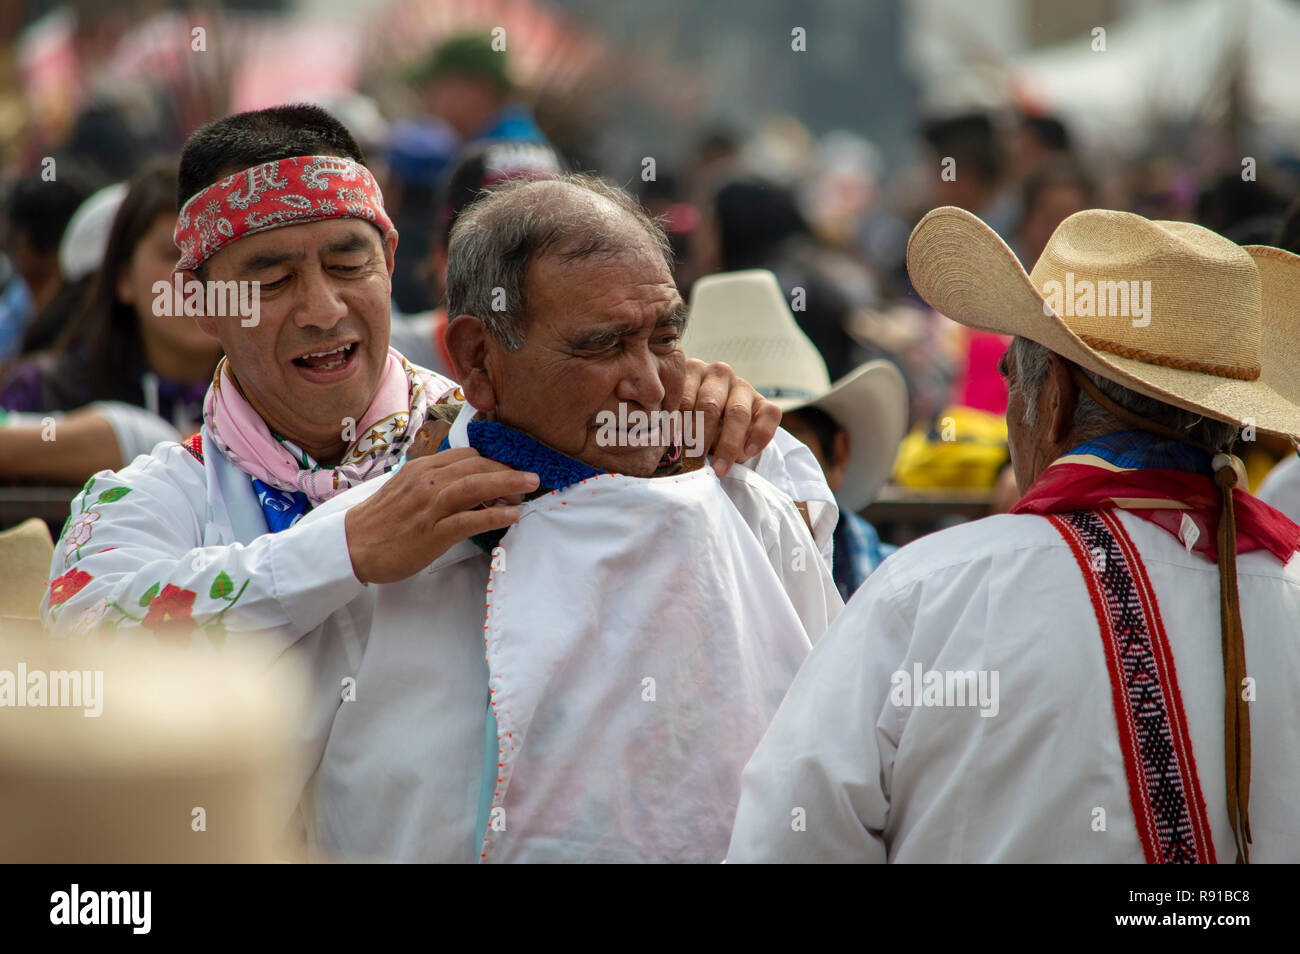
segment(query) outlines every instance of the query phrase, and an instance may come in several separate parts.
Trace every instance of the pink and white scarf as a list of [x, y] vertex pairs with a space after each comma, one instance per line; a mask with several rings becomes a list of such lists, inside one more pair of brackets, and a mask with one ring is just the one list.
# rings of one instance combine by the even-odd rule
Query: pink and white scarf
[[204, 402], [203, 421], [221, 453], [239, 470], [279, 490], [304, 493], [313, 507], [341, 492], [393, 469], [424, 423], [429, 406], [449, 400], [463, 400], [454, 381], [410, 363], [397, 350], [390, 348], [377, 392], [356, 426], [356, 438], [335, 467], [305, 466], [283, 441], [277, 439], [231, 379], [225, 358], [220, 362]]

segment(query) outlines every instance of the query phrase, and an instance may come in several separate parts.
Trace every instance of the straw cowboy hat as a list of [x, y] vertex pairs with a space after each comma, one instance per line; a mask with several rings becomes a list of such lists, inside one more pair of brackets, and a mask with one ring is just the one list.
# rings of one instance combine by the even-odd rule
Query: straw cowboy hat
[[6, 619], [39, 620], [39, 607], [44, 596], [54, 547], [48, 527], [42, 520], [32, 518], [0, 533], [0, 579], [6, 582], [0, 593], [0, 632], [4, 632]]
[[724, 361], [784, 412], [816, 406], [849, 431], [851, 452], [839, 503], [856, 512], [868, 505], [888, 477], [908, 420], [907, 390], [901, 374], [892, 363], [880, 360], [865, 363], [832, 385], [824, 359], [798, 325], [772, 271], [754, 269], [708, 276], [696, 281], [691, 291], [690, 316], [682, 345], [689, 356], [706, 361]]
[[1126, 212], [1086, 209], [1062, 221], [1029, 274], [998, 235], [972, 213], [950, 206], [927, 213], [912, 232], [907, 251], [908, 272], [918, 293], [939, 312], [968, 327], [1029, 338], [1083, 368], [1148, 397], [1222, 421], [1300, 439], [1300, 370], [1293, 356], [1299, 324], [1293, 314], [1300, 290], [1300, 256], [1261, 246], [1241, 247], [1202, 227], [1182, 222], [1154, 221]]
[[0, 682], [5, 688], [0, 716], [0, 837], [0, 863], [257, 863], [297, 857], [292, 842], [282, 842], [282, 829], [297, 799], [296, 778], [303, 778], [291, 729], [304, 718], [307, 682], [291, 664], [267, 669], [265, 659], [230, 651], [201, 658], [145, 638], [123, 645], [105, 646], [99, 636], [51, 640], [37, 630], [24, 635], [9, 628], [0, 633]]

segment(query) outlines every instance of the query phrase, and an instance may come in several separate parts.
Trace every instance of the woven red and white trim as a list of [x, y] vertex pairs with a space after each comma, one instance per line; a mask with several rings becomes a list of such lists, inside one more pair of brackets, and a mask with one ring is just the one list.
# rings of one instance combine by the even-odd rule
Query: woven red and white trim
[[1046, 515], [1069, 545], [1084, 576], [1102, 637], [1132, 807], [1147, 863], [1215, 863], [1215, 852], [1197, 772], [1171, 651], [1154, 592], [1135, 545], [1115, 515], [1105, 510]]
[[181, 253], [176, 271], [193, 270], [221, 249], [248, 235], [276, 228], [334, 218], [357, 217], [373, 223], [384, 236], [395, 229], [384, 208], [382, 193], [368, 168], [347, 158], [328, 156], [300, 156], [264, 163], [220, 180], [192, 196], [181, 209], [174, 232], [175, 242]]

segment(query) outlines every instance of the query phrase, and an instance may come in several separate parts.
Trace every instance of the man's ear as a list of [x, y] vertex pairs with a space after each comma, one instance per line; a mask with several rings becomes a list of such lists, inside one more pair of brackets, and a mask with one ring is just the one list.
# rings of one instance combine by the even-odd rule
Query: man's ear
[[454, 374], [470, 404], [481, 411], [489, 412], [495, 409], [496, 401], [495, 389], [487, 366], [490, 343], [486, 327], [480, 320], [470, 315], [460, 315], [448, 323], [444, 335], [444, 339]]
[[1069, 361], [1054, 353], [1050, 353], [1048, 368], [1049, 386], [1043, 389], [1046, 407], [1040, 409], [1040, 416], [1047, 438], [1054, 443], [1063, 443], [1073, 431], [1075, 412], [1078, 400], [1078, 388], [1071, 374]]

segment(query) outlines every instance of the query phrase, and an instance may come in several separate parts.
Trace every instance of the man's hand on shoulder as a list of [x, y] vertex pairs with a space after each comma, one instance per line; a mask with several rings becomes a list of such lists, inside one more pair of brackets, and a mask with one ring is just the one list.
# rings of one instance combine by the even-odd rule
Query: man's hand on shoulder
[[703, 414], [705, 444], [712, 452], [714, 471], [722, 477], [736, 461], [742, 462], [758, 454], [774, 437], [781, 420], [781, 412], [774, 403], [764, 398], [725, 363], [719, 362], [708, 364], [697, 359], [687, 359], [686, 375], [681, 404], [681, 411], [697, 411]]
[[518, 503], [540, 484], [536, 474], [517, 471], [481, 456], [471, 448], [455, 448], [411, 459], [375, 494], [348, 510], [345, 523], [349, 554], [357, 578], [364, 583], [387, 583], [405, 579], [428, 565], [456, 544], [480, 533], [507, 528], [519, 519]]

